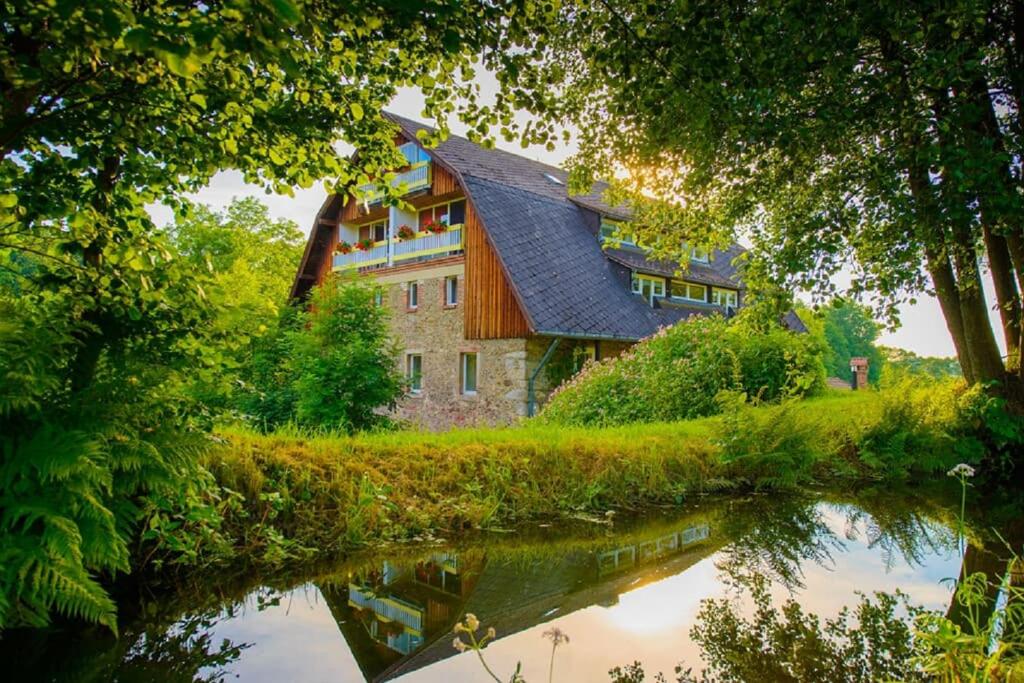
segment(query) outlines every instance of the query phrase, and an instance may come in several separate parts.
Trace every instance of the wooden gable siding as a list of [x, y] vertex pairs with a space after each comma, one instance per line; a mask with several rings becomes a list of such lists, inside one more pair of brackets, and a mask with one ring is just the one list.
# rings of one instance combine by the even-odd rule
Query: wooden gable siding
[[317, 227], [321, 232], [321, 236], [326, 246], [324, 250], [325, 257], [321, 260], [316, 280], [318, 284], [323, 282], [332, 271], [333, 263], [333, 258], [339, 239], [339, 235], [337, 223], [324, 221]]
[[434, 161], [431, 170], [431, 195], [438, 196], [454, 193], [461, 193], [461, 189], [455, 177], [446, 169]]
[[520, 338], [528, 336], [530, 328], [471, 204], [467, 204], [465, 227], [465, 269], [466, 289], [464, 315], [465, 338], [472, 339]]

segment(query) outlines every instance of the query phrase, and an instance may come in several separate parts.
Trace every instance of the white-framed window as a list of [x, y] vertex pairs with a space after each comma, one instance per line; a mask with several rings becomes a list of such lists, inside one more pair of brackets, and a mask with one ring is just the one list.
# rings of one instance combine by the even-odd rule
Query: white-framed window
[[418, 283], [414, 281], [408, 283], [407, 288], [407, 309], [414, 309], [418, 308]]
[[673, 280], [671, 286], [671, 294], [672, 298], [692, 301], [707, 302], [707, 287], [703, 285], [683, 281]]
[[464, 352], [460, 354], [460, 393], [463, 395], [476, 395], [477, 391], [478, 369], [478, 354], [475, 352]]
[[625, 231], [623, 222], [602, 218], [599, 230], [599, 237], [601, 242], [608, 242], [613, 245], [620, 245], [635, 246], [634, 237]]
[[406, 356], [406, 378], [409, 385], [410, 393], [418, 395], [422, 392], [422, 355], [418, 353], [408, 353]]
[[374, 288], [374, 305], [379, 307], [383, 306], [384, 295], [383, 294], [383, 286], [378, 286]]
[[456, 306], [458, 302], [458, 280], [457, 276], [447, 276], [444, 281], [444, 300], [446, 306]]
[[717, 305], [724, 307], [738, 308], [738, 292], [733, 290], [717, 288], [713, 288], [712, 293], [712, 302]]
[[665, 282], [664, 278], [640, 274], [634, 272], [632, 278], [632, 292], [640, 295], [652, 305], [655, 298], [665, 298]]
[[693, 247], [690, 252], [690, 260], [704, 263], [708, 263], [710, 259], [708, 251], [699, 247]]
[[381, 242], [387, 240], [389, 220], [384, 220], [359, 227], [359, 239], [369, 239], [375, 242]]
[[689, 260], [707, 264], [710, 260], [710, 256], [708, 250], [697, 246], [690, 246], [687, 242], [683, 242], [682, 245], [684, 252], [689, 254]]

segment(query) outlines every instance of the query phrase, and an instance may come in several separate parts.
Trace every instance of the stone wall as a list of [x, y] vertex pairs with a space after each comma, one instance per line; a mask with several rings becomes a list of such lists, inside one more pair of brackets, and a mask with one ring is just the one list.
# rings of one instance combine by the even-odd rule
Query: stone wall
[[[384, 289], [384, 300], [390, 309], [392, 330], [399, 347], [396, 361], [404, 373], [408, 353], [419, 353], [422, 357], [422, 389], [418, 395], [408, 394], [394, 412], [394, 416], [426, 429], [437, 430], [458, 426], [508, 424], [526, 414], [526, 339], [468, 340], [464, 338], [462, 305], [465, 293], [463, 262], [446, 259], [442, 262], [413, 269], [391, 270], [376, 279]], [[460, 390], [460, 353], [473, 352], [478, 354], [477, 391], [475, 395], [461, 395]], [[459, 303], [454, 307], [444, 306], [444, 279], [450, 276], [458, 277]], [[413, 311], [407, 308], [408, 284], [417, 281], [419, 289], [419, 306]]]
[[[550, 338], [466, 340], [464, 334], [462, 302], [465, 294], [464, 262], [460, 257], [388, 269], [375, 278], [383, 290], [383, 301], [390, 311], [392, 333], [398, 345], [396, 364], [405, 373], [408, 354], [420, 354], [422, 358], [422, 387], [419, 394], [409, 394], [400, 401], [392, 416], [429, 430], [439, 430], [459, 426], [510, 424], [527, 415], [528, 379], [536, 369], [550, 342]], [[476, 352], [478, 360], [478, 385], [476, 395], [460, 394], [460, 353]], [[549, 372], [541, 370], [535, 386], [538, 407], [542, 407], [554, 385]], [[599, 358], [614, 357], [630, 347], [629, 343], [601, 341], [595, 346]], [[453, 307], [445, 306], [444, 280], [451, 275], [458, 278], [459, 303]], [[569, 357], [576, 346], [594, 348], [595, 342], [562, 340], [554, 359]], [[414, 281], [419, 285], [419, 303], [414, 311], [407, 306], [409, 283]]]

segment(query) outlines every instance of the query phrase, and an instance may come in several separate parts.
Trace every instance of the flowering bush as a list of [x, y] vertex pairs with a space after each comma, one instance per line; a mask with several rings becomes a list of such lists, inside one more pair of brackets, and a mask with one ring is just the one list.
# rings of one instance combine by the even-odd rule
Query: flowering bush
[[413, 238], [416, 236], [416, 232], [411, 228], [407, 225], [402, 224], [398, 229], [397, 236], [402, 240], [408, 240]]
[[372, 248], [374, 243], [372, 239], [368, 238], [364, 238], [357, 241], [355, 245], [355, 248], [362, 251], [368, 251]]
[[440, 234], [447, 231], [448, 227], [445, 223], [437, 221], [430, 221], [422, 226], [423, 231], [435, 234]]
[[337, 245], [336, 249], [339, 253], [344, 254], [350, 254], [353, 250], [353, 245], [346, 241], [342, 241]]
[[739, 323], [716, 316], [693, 318], [661, 330], [617, 358], [587, 364], [579, 374], [555, 390], [540, 419], [560, 424], [603, 425], [676, 420], [705, 416], [720, 412], [716, 396], [724, 391], [743, 392], [762, 401], [812, 393], [824, 384], [824, 373], [819, 350], [810, 335], [797, 335], [781, 329], [758, 333]]

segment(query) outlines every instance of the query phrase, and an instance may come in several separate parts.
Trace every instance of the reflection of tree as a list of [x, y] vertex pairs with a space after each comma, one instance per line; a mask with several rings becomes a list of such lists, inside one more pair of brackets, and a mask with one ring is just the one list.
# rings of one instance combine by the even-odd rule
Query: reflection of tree
[[205, 683], [220, 681], [226, 676], [225, 667], [236, 660], [250, 644], [235, 644], [227, 639], [222, 639], [219, 644], [215, 644], [211, 630], [218, 620], [201, 616], [186, 618], [167, 631], [142, 634], [129, 649], [119, 668], [118, 680], [130, 680], [138, 675], [140, 680], [157, 672], [162, 681], [195, 681]]
[[[806, 681], [861, 682], [903, 679], [907, 674], [914, 651], [910, 622], [897, 616], [898, 610], [908, 609], [913, 616], [918, 611], [907, 606], [902, 596], [879, 594], [873, 599], [862, 598], [854, 611], [844, 608], [837, 618], [822, 622], [816, 615], [805, 613], [797, 602], [790, 599], [778, 611], [772, 605], [768, 580], [755, 576], [748, 584], [754, 609], [750, 618], [741, 615], [734, 601], [727, 599], [706, 600], [703, 604], [690, 635], [701, 648], [707, 668], [697, 675], [683, 665], [677, 668], [677, 683], [772, 681]], [[623, 670], [617, 669], [611, 672], [614, 683], [639, 683], [645, 680], [642, 666], [635, 664]]]
[[798, 496], [757, 499], [724, 515], [722, 521], [722, 535], [731, 541], [721, 552], [721, 558], [715, 565], [724, 574], [723, 581], [735, 585], [748, 585], [755, 577], [762, 576], [782, 584], [791, 591], [803, 587], [803, 574], [801, 566], [804, 562], [813, 562], [823, 566], [833, 564], [832, 551], [842, 547], [842, 543], [825, 524], [815, 499]]
[[849, 504], [840, 506], [846, 517], [846, 538], [856, 540], [863, 533], [870, 548], [880, 550], [887, 569], [892, 567], [899, 556], [910, 566], [923, 564], [927, 555], [935, 555], [954, 550], [956, 546], [955, 522], [950, 516], [953, 509], [936, 501], [942, 498], [925, 497], [910, 490], [886, 488], [861, 489]]
[[218, 610], [186, 616], [172, 624], [151, 622], [127, 630], [117, 639], [100, 639], [82, 638], [81, 634], [67, 633], [26, 632], [4, 634], [15, 641], [6, 643], [8, 652], [15, 650], [11, 646], [17, 644], [21, 657], [5, 659], [5, 673], [17, 680], [71, 680], [83, 683], [105, 683], [111, 680], [126, 682], [161, 681], [210, 683], [223, 680], [227, 674], [225, 667], [237, 660], [249, 644], [236, 644], [226, 638], [216, 642], [212, 630], [215, 625], [227, 617]]

